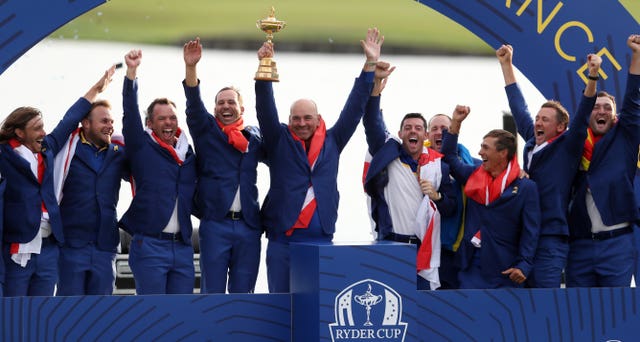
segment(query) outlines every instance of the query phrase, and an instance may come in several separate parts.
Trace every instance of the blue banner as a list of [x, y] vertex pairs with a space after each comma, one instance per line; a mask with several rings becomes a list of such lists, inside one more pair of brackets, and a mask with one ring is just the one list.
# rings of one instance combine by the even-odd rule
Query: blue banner
[[503, 0], [499, 1], [477, 0], [418, 0], [423, 4], [434, 9], [465, 27], [495, 49], [504, 44], [511, 44], [514, 48], [514, 64], [546, 98], [561, 101], [571, 114], [575, 112], [582, 91], [587, 81], [586, 54], [595, 53], [603, 58], [599, 89], [604, 90], [622, 100], [630, 58], [630, 50], [625, 46], [628, 35], [640, 32], [638, 23], [618, 0], [569, 1], [549, 0]]
[[78, 16], [106, 2], [106, 0], [90, 0], [76, 1], [72, 0], [62, 1], [38, 0], [0, 0], [0, 74], [32, 47], [54, 31]]

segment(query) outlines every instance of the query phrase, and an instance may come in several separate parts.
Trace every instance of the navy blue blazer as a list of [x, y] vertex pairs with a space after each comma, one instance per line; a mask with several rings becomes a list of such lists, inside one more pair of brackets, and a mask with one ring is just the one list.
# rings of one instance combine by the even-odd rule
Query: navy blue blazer
[[63, 243], [64, 239], [62, 222], [59, 207], [54, 191], [53, 178], [54, 158], [83, 117], [89, 112], [92, 103], [81, 97], [67, 112], [52, 132], [45, 136], [42, 147], [42, 153], [45, 163], [45, 172], [41, 185], [31, 170], [29, 163], [15, 152], [9, 144], [0, 144], [0, 173], [6, 180], [7, 185], [4, 197], [4, 243], [26, 243], [34, 239], [39, 229], [42, 214], [41, 203], [45, 203], [48, 213], [53, 235], [58, 242]]
[[249, 142], [247, 153], [242, 153], [228, 143], [228, 137], [219, 127], [214, 116], [207, 111], [201, 98], [199, 86], [189, 87], [183, 82], [184, 89], [187, 100], [187, 106], [186, 110], [188, 127], [193, 140], [196, 153], [198, 176], [198, 184], [196, 194], [196, 206], [200, 219], [220, 221], [224, 219], [230, 208], [238, 188], [240, 185], [240, 199], [242, 208], [243, 220], [253, 229], [262, 230], [259, 212], [257, 181], [257, 164], [265, 158], [261, 133], [258, 128], [250, 126], [244, 128], [243, 133]]
[[104, 160], [100, 169], [94, 169], [93, 159], [95, 159], [93, 147], [83, 145], [79, 141], [74, 156], [70, 164], [68, 174], [63, 189], [63, 196], [60, 205], [64, 232], [67, 245], [76, 248], [82, 247], [93, 242], [101, 250], [115, 252], [119, 241], [119, 234], [116, 209], [122, 179], [128, 175], [124, 147], [111, 143], [106, 150], [99, 153], [105, 153]]
[[263, 134], [270, 171], [270, 188], [262, 206], [263, 225], [267, 231], [267, 236], [279, 236], [294, 225], [302, 208], [309, 185], [313, 185], [317, 206], [317, 210], [324, 234], [332, 235], [335, 231], [339, 198], [337, 186], [337, 175], [340, 154], [355, 131], [365, 109], [373, 84], [373, 72], [362, 72], [355, 82], [345, 106], [333, 127], [327, 129], [325, 141], [312, 172], [306, 153], [299, 141], [294, 140], [288, 126], [280, 123], [273, 94], [272, 82], [260, 81], [255, 82], [257, 116]]
[[586, 193], [588, 188], [591, 190], [595, 204], [605, 225], [613, 225], [625, 222], [632, 223], [638, 219], [639, 214], [634, 192], [634, 178], [637, 171], [638, 153], [640, 142], [640, 75], [629, 74], [625, 93], [617, 123], [595, 144], [588, 172], [580, 171], [574, 184], [575, 192], [569, 216], [569, 221], [572, 237], [591, 237], [591, 222], [588, 215], [586, 205]]
[[193, 203], [193, 198], [197, 182], [195, 155], [190, 146], [182, 165], [178, 164], [169, 153], [150, 137], [144, 130], [138, 105], [137, 80], [132, 81], [125, 77], [123, 89], [123, 133], [126, 144], [126, 156], [130, 163], [135, 186], [135, 195], [128, 209], [120, 220], [120, 227], [131, 234], [157, 235], [165, 228], [173, 212], [177, 199], [178, 203], [178, 219], [182, 236], [185, 243], [190, 244], [192, 231], [191, 215]]
[[[514, 180], [503, 192], [500, 197], [486, 206], [469, 198], [467, 204], [464, 235], [455, 259], [463, 271], [471, 265], [475, 252], [480, 253], [480, 260], [483, 279], [496, 287], [510, 287], [515, 285], [507, 277], [500, 272], [512, 267], [519, 268], [526, 277], [532, 270], [534, 257], [540, 233], [540, 221], [541, 223], [539, 196], [536, 184], [530, 179], [525, 178]], [[478, 167], [464, 163], [457, 158], [457, 136], [444, 131], [442, 151], [454, 177], [461, 183], [466, 184], [467, 179]], [[478, 230], [481, 231], [481, 246], [479, 250], [471, 244], [471, 239]]]
[[514, 117], [519, 134], [526, 142], [524, 149], [524, 164], [523, 168], [529, 175], [531, 180], [536, 182], [540, 196], [541, 213], [542, 217], [541, 235], [569, 235], [567, 215], [571, 192], [572, 181], [577, 173], [587, 133], [589, 118], [597, 97], [586, 97], [582, 95], [577, 113], [571, 117], [569, 129], [532, 156], [531, 167], [528, 167], [529, 161], [528, 152], [535, 147], [535, 126], [520, 89], [516, 83], [505, 87], [510, 107]]

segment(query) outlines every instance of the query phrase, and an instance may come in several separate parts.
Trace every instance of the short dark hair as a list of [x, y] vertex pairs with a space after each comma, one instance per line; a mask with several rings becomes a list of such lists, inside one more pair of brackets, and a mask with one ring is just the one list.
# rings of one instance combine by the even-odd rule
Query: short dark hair
[[107, 107], [105, 108], [110, 109], [112, 108], [109, 101], [105, 99], [101, 99], [103, 100], [98, 100], [92, 103], [90, 108], [84, 118], [88, 120], [89, 116], [94, 109], [98, 107]]
[[237, 94], [238, 102], [240, 106], [243, 106], [243, 98], [238, 88], [237, 88], [233, 86], [228, 86], [224, 87], [217, 92], [215, 97], [214, 99], [217, 104], [217, 98], [220, 93], [227, 90], [231, 90], [235, 92]]
[[0, 128], [0, 143], [6, 143], [13, 138], [18, 138], [14, 130], [19, 129], [25, 130], [27, 123], [36, 117], [43, 117], [41, 112], [38, 108], [23, 106], [25, 107], [18, 107], [7, 116], [3, 122]]
[[516, 141], [516, 137], [511, 133], [505, 130], [501, 129], [494, 129], [487, 133], [483, 138], [491, 137], [493, 138], [497, 138], [496, 143], [496, 150], [501, 151], [507, 149], [507, 162], [512, 160], [516, 152], [517, 148]]
[[175, 108], [177, 108], [176, 104], [172, 101], [167, 98], [157, 98], [151, 102], [146, 111], [146, 118], [147, 122], [152, 120], [154, 107], [159, 104], [162, 105], [170, 105], [174, 107]]
[[567, 128], [569, 123], [570, 117], [568, 112], [563, 105], [559, 102], [555, 100], [549, 100], [547, 101], [541, 105], [541, 108], [551, 108], [555, 110], [556, 112], [556, 118], [559, 123], [561, 123], [565, 124], [565, 129]]
[[423, 121], [423, 125], [425, 130], [427, 129], [427, 122], [423, 115], [420, 113], [407, 113], [403, 118], [401, 122], [400, 129], [401, 130], [402, 130], [404, 123], [405, 120], [414, 118], [418, 118], [422, 120]]
[[597, 93], [597, 97], [606, 97], [610, 99], [612, 101], [613, 105], [613, 110], [614, 116], [616, 113], [616, 104], [615, 97], [605, 91], [598, 91]]

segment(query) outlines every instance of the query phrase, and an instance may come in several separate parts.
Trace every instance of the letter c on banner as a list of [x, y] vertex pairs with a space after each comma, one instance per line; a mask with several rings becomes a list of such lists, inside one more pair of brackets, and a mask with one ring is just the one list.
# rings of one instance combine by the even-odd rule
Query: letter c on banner
[[589, 44], [594, 42], [594, 37], [590, 29], [584, 23], [577, 21], [569, 21], [561, 26], [556, 33], [554, 40], [554, 43], [556, 50], [560, 56], [566, 60], [571, 62], [576, 61], [576, 57], [572, 55], [569, 55], [563, 51], [561, 47], [560, 42], [561, 37], [566, 30], [571, 27], [578, 27], [582, 29], [586, 34], [588, 39]]

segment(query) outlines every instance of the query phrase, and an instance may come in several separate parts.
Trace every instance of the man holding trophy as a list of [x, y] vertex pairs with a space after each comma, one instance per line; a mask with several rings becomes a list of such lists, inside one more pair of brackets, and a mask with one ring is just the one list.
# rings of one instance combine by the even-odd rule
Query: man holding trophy
[[[366, 38], [361, 43], [366, 59], [362, 72], [355, 82], [344, 108], [334, 126], [327, 129], [314, 101], [300, 98], [291, 105], [288, 124], [280, 123], [273, 93], [272, 82], [277, 80], [277, 73], [269, 71], [269, 66], [276, 66], [272, 59], [274, 54], [273, 45], [270, 40], [264, 43], [257, 53], [261, 61], [255, 82], [257, 116], [263, 136], [270, 169], [270, 188], [262, 207], [262, 221], [267, 233], [268, 243], [266, 260], [269, 292], [289, 292], [289, 242], [331, 241], [335, 230], [339, 197], [337, 186], [337, 177], [339, 156], [356, 129], [362, 117], [373, 86], [374, 72], [383, 73], [389, 71], [382, 67], [376, 68], [384, 38], [376, 28], [368, 30]], [[282, 26], [271, 16], [266, 22], [270, 25], [262, 29], [270, 35]]]

